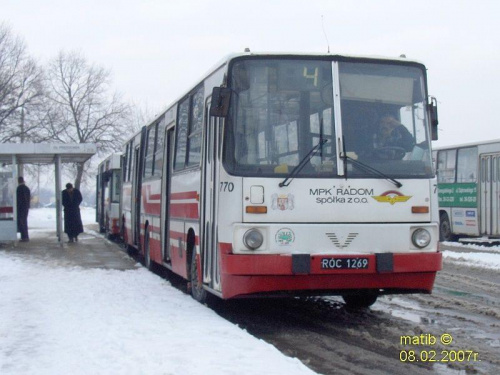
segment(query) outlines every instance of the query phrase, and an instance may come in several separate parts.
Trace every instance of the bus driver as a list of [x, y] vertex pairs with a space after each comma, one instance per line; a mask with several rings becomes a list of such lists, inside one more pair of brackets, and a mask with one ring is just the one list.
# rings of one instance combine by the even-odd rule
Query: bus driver
[[413, 137], [406, 127], [403, 125], [391, 115], [385, 115], [381, 117], [379, 124], [378, 131], [375, 137], [375, 148], [379, 148], [394, 147], [403, 149], [407, 152], [411, 152], [415, 144]]

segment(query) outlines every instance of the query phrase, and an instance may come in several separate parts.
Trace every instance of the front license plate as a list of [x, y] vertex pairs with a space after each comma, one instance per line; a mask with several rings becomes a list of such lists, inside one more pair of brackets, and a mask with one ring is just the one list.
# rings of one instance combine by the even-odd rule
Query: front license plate
[[367, 269], [369, 266], [369, 259], [361, 257], [355, 257], [351, 258], [321, 258], [321, 268], [324, 269]]

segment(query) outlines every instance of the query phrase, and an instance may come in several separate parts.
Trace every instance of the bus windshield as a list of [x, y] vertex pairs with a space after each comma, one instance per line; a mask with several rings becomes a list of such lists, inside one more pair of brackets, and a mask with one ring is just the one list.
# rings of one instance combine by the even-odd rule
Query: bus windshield
[[[337, 64], [327, 59], [254, 59], [239, 59], [231, 65], [229, 85], [233, 93], [228, 121], [224, 163], [229, 172], [235, 175], [277, 177], [285, 176], [305, 158], [307, 162], [294, 177], [336, 177], [345, 173], [354, 178], [373, 178], [374, 174], [350, 160], [354, 159], [392, 177], [427, 178], [433, 175], [428, 134], [425, 85], [423, 67], [417, 64], [411, 65], [341, 61]], [[323, 146], [307, 160], [309, 151], [321, 142]], [[338, 163], [337, 157], [345, 153], [350, 158], [344, 158], [345, 167]], [[337, 90], [333, 82], [338, 82]], [[338, 150], [340, 144], [344, 149]]]

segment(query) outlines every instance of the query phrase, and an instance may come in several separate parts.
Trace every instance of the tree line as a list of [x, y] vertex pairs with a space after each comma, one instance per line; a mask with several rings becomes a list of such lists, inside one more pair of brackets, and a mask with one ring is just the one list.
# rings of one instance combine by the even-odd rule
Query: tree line
[[[43, 65], [30, 55], [24, 40], [18, 36], [5, 24], [0, 24], [0, 143], [54, 142], [61, 143], [96, 143], [97, 153], [102, 156], [121, 149], [126, 137], [135, 132], [143, 112], [133, 105], [125, 102], [118, 93], [113, 91], [110, 70], [89, 62], [82, 53], [63, 51]], [[74, 184], [78, 189], [86, 174], [86, 164], [74, 164]]]

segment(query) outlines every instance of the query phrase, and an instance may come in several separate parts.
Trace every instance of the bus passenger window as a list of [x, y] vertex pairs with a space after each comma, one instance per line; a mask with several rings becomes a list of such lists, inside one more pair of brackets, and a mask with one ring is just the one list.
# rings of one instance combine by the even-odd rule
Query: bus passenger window
[[457, 165], [457, 182], [476, 182], [476, 178], [478, 163], [478, 158], [477, 147], [472, 147], [468, 148], [463, 148], [458, 150]]
[[156, 124], [148, 129], [147, 134], [147, 145], [145, 159], [145, 164], [143, 176], [146, 178], [153, 176], [154, 170], [153, 172], [154, 166], [155, 145], [156, 139], [156, 131], [157, 127]]
[[455, 172], [456, 154], [456, 150], [449, 150], [445, 151], [440, 151], [438, 154], [438, 182], [443, 183], [451, 183], [455, 182]]
[[156, 149], [154, 167], [154, 175], [161, 176], [162, 173], [163, 163], [164, 141], [166, 121], [163, 116], [158, 125], [157, 134]]
[[190, 121], [188, 143], [189, 152], [187, 166], [192, 166], [199, 165], [201, 160], [201, 139], [203, 126], [204, 94], [203, 86], [192, 96], [192, 101], [190, 113]]
[[186, 159], [187, 140], [188, 120], [189, 98], [186, 98], [179, 106], [177, 123], [176, 146], [174, 169], [177, 170], [183, 169], [185, 165]]

